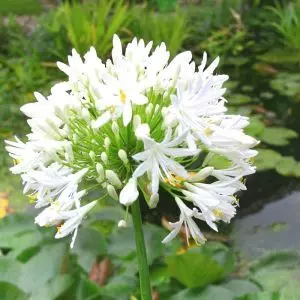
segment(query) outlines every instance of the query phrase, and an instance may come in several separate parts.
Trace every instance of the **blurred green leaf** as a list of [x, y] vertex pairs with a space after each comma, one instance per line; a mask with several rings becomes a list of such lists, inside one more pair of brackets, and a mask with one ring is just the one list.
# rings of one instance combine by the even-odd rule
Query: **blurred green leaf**
[[102, 288], [102, 290], [101, 294], [102, 294], [104, 298], [102, 299], [108, 299], [121, 300], [125, 300], [130, 299], [130, 296], [135, 292], [138, 287], [138, 280], [136, 276], [118, 275], [114, 277]]
[[252, 98], [249, 96], [242, 94], [237, 94], [235, 93], [230, 95], [229, 104], [230, 105], [240, 105], [247, 104], [253, 102], [253, 98]]
[[86, 278], [82, 277], [81, 278], [78, 284], [77, 283], [76, 294], [76, 298], [73, 300], [86, 300], [93, 297], [93, 296], [97, 295], [97, 298], [95, 299], [99, 300], [104, 299], [100, 296], [101, 290], [101, 288], [95, 283]]
[[108, 250], [108, 254], [116, 256], [122, 259], [123, 258], [127, 258], [130, 256], [135, 255], [135, 245], [134, 234], [132, 228], [128, 227], [124, 228], [119, 228], [109, 237]]
[[266, 255], [254, 263], [251, 268], [251, 279], [259, 284], [265, 291], [274, 292], [280, 292], [280, 300], [296, 299], [300, 299], [300, 288], [299, 283], [300, 273], [299, 269], [300, 261], [300, 254], [293, 252], [279, 252], [277, 253], [273, 253]]
[[253, 272], [257, 272], [263, 270], [269, 270], [271, 271], [279, 269], [291, 269], [296, 268], [300, 266], [300, 254], [296, 252], [290, 251], [277, 251], [279, 252], [275, 252], [269, 253], [252, 262], [251, 267], [251, 271]]
[[61, 270], [65, 254], [66, 254], [66, 245], [62, 243], [57, 242], [54, 244], [49, 244], [44, 246], [40, 251], [22, 266], [21, 271], [20, 286], [24, 291], [28, 293], [36, 291], [42, 286], [49, 280], [59, 275]]
[[148, 224], [143, 225], [144, 235], [147, 252], [149, 266], [153, 263], [155, 259], [160, 257], [164, 254], [163, 253], [165, 246], [161, 241], [162, 241], [166, 234], [165, 229], [164, 231], [161, 227], [151, 224], [146, 223]]
[[293, 176], [295, 175], [294, 171], [297, 166], [297, 163], [293, 157], [282, 157], [276, 166], [276, 171], [280, 174], [284, 176]]
[[250, 122], [248, 126], [245, 129], [245, 133], [252, 136], [260, 136], [264, 130], [265, 128], [265, 126], [263, 122], [257, 118], [250, 118]]
[[277, 146], [283, 146], [288, 144], [289, 143], [289, 139], [295, 138], [299, 135], [294, 131], [286, 128], [278, 127], [266, 127], [268, 128], [264, 128], [264, 129], [260, 136], [259, 136], [262, 141], [269, 144]]
[[211, 285], [202, 290], [198, 289], [194, 289], [184, 290], [180, 292], [173, 296], [170, 300], [220, 300], [234, 300], [234, 294], [230, 291], [220, 286]]
[[15, 286], [15, 285], [4, 282], [0, 282], [0, 299], [3, 300], [27, 300], [28, 298], [28, 296], [22, 291]]
[[277, 49], [272, 49], [272, 50], [258, 56], [258, 59], [265, 62], [269, 63], [278, 64], [292, 64], [299, 63], [300, 61], [300, 55], [299, 51], [286, 51], [286, 49], [279, 48]]
[[9, 283], [16, 286], [17, 287], [22, 290], [21, 278], [22, 264], [12, 258], [0, 257], [0, 282], [4, 282]]
[[260, 288], [257, 285], [250, 281], [246, 280], [237, 279], [233, 279], [226, 283], [222, 284], [222, 286], [233, 293], [234, 297], [239, 297], [249, 294], [260, 292]]
[[238, 300], [283, 300], [278, 292], [271, 292], [263, 291], [265, 292], [261, 292], [253, 294], [249, 294], [238, 298]]
[[72, 254], [73, 253], [77, 255], [77, 261], [80, 266], [88, 273], [89, 273], [92, 267], [93, 263], [95, 263], [98, 256], [105, 255], [107, 252], [107, 247], [106, 242], [102, 234], [94, 229], [86, 228], [80, 228], [78, 234], [76, 241], [72, 250]]
[[205, 245], [198, 249], [189, 249], [186, 253], [167, 257], [166, 260], [170, 276], [175, 278], [189, 288], [198, 287], [202, 287], [220, 280], [232, 269], [233, 261], [230, 251], [211, 247]]
[[279, 161], [281, 160], [282, 156], [277, 152], [273, 150], [269, 149], [256, 149], [258, 150], [258, 154], [255, 158], [255, 164], [258, 170], [263, 170], [274, 169]]
[[51, 300], [55, 299], [65, 292], [69, 287], [73, 284], [74, 280], [70, 275], [58, 275], [58, 276], [54, 278], [42, 286], [39, 287], [32, 295], [29, 299], [30, 300]]

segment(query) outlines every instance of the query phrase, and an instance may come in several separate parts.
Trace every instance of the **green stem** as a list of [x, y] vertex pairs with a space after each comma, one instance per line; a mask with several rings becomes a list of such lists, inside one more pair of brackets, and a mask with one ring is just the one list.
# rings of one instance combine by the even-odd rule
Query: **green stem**
[[142, 222], [139, 201], [139, 199], [133, 203], [131, 207], [132, 217], [135, 232], [136, 250], [138, 260], [139, 272], [140, 285], [141, 297], [142, 300], [150, 300], [152, 299], [150, 283], [148, 263], [147, 262], [147, 257], [142, 226]]

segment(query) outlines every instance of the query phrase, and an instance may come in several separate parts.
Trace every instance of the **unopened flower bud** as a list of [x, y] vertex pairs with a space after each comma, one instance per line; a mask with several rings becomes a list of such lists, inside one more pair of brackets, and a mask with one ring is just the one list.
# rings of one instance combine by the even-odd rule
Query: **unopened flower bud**
[[100, 156], [102, 161], [106, 164], [108, 160], [108, 158], [106, 152], [102, 152]]
[[121, 149], [118, 151], [118, 155], [120, 159], [125, 163], [123, 164], [127, 164], [128, 163], [128, 159], [127, 154], [123, 149]]
[[110, 146], [111, 142], [110, 138], [109, 137], [105, 137], [104, 141], [104, 145], [106, 149]]
[[118, 187], [116, 188], [121, 188], [122, 186], [122, 184], [118, 176], [114, 171], [110, 170], [106, 170], [105, 173], [106, 177], [110, 184], [113, 184], [111, 185]]
[[141, 119], [140, 115], [134, 115], [133, 120], [133, 127], [135, 131], [141, 123]]
[[90, 158], [94, 161], [96, 156], [94, 151], [90, 151], [89, 154]]
[[110, 197], [113, 198], [113, 199], [118, 201], [118, 195], [113, 185], [108, 184], [106, 188], [107, 188], [107, 191]]
[[151, 103], [150, 102], [147, 106], [145, 111], [147, 115], [148, 113], [148, 115], [152, 112], [153, 108], [153, 104]]
[[135, 134], [138, 140], [140, 140], [144, 139], [144, 138], [149, 136], [150, 132], [150, 128], [148, 124], [146, 123], [142, 124], [141, 123], [135, 131]]
[[72, 140], [73, 139], [75, 143], [78, 142], [78, 136], [75, 132], [72, 136]]
[[118, 227], [120, 228], [124, 228], [127, 227], [127, 224], [125, 220], [120, 220], [118, 223]]
[[90, 114], [87, 108], [83, 107], [81, 111], [82, 116], [87, 123], [91, 122], [90, 121]]
[[72, 146], [73, 145], [69, 142], [68, 141], [65, 145], [65, 152], [66, 150], [65, 156], [67, 161], [70, 162], [74, 160], [74, 156]]
[[96, 165], [96, 170], [99, 176], [98, 177], [98, 178], [100, 181], [101, 182], [104, 180], [105, 176], [104, 168], [103, 168], [102, 164], [98, 163]]
[[155, 208], [157, 206], [159, 199], [159, 194], [157, 193], [153, 194], [152, 194], [149, 201], [149, 207], [151, 208]]
[[113, 133], [117, 136], [119, 136], [119, 127], [117, 123], [118, 122], [113, 121], [115, 122], [112, 122], [112, 129]]

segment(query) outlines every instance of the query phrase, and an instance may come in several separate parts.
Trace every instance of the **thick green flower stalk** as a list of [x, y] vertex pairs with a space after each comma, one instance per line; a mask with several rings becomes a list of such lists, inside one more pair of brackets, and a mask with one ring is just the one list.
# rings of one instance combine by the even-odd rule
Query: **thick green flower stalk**
[[[229, 222], [235, 214], [238, 203], [234, 195], [237, 191], [246, 189], [242, 178], [256, 171], [250, 162], [257, 152], [250, 149], [257, 144], [256, 140], [244, 134], [243, 129], [249, 123], [246, 117], [226, 114], [223, 83], [229, 78], [225, 75], [214, 75], [219, 59], [214, 60], [206, 69], [207, 56], [204, 52], [202, 64], [197, 69], [189, 51], [181, 53], [169, 62], [169, 53], [163, 43], [151, 53], [152, 43], [145, 44], [143, 40], [132, 39], [123, 53], [120, 39], [115, 35], [113, 41], [112, 59], [102, 63], [93, 47], [82, 59], [74, 49], [68, 59], [69, 64], [58, 63], [58, 67], [68, 75], [68, 81], [56, 84], [47, 98], [35, 92], [37, 102], [24, 105], [21, 109], [27, 117], [31, 130], [26, 140], [6, 141], [6, 148], [15, 161], [12, 172], [21, 175], [24, 185], [24, 192], [36, 200], [35, 208], [45, 208], [34, 220], [40, 226], [57, 226], [56, 238], [61, 238], [73, 233], [71, 246], [73, 246], [79, 226], [85, 215], [96, 205], [97, 201], [86, 203], [85, 196], [88, 191], [83, 189], [84, 184], [105, 190], [107, 194], [128, 208], [143, 195], [150, 208], [155, 208], [159, 200], [160, 189], [164, 189], [172, 195], [180, 211], [179, 222], [169, 224], [173, 231], [161, 242], [166, 243], [177, 235], [181, 227], [185, 226], [187, 234], [200, 244], [205, 242], [205, 238], [196, 224], [195, 219], [203, 220], [215, 231], [217, 221]], [[214, 157], [222, 157], [228, 163], [224, 169], [214, 168], [210, 163]], [[133, 216], [137, 215], [134, 211], [139, 213], [139, 205], [133, 209]], [[119, 226], [126, 226], [126, 220], [120, 220]], [[142, 240], [139, 230], [135, 227], [138, 239]]]

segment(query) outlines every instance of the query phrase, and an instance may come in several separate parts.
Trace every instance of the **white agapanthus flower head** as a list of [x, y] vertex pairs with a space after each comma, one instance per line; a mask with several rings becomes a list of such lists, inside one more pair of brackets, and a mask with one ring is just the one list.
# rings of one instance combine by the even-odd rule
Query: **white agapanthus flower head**
[[[194, 220], [203, 220], [215, 231], [217, 221], [229, 222], [235, 214], [238, 203], [235, 195], [240, 190], [246, 190], [242, 177], [256, 172], [251, 162], [256, 153], [252, 148], [258, 141], [242, 132], [249, 122], [246, 117], [226, 114], [223, 84], [229, 76], [214, 74], [219, 58], [206, 68], [207, 56], [204, 52], [202, 64], [197, 69], [189, 51], [181, 53], [169, 62], [170, 55], [163, 43], [151, 52], [152, 42], [145, 44], [143, 40], [133, 39], [123, 52], [119, 37], [115, 35], [113, 39], [112, 59], [105, 62], [98, 58], [94, 47], [82, 59], [74, 49], [68, 59], [68, 65], [59, 62], [58, 66], [68, 77], [68, 81], [56, 84], [47, 98], [35, 92], [36, 102], [24, 105], [21, 110], [29, 118], [28, 123], [31, 129], [26, 141], [6, 141], [6, 148], [16, 163], [10, 170], [15, 174], [20, 174], [24, 184], [24, 192], [37, 201], [35, 207], [44, 209], [34, 220], [40, 226], [57, 226], [56, 239], [73, 233], [72, 247], [80, 224], [90, 209], [96, 205], [97, 201], [87, 203], [84, 197], [92, 187], [105, 190], [106, 194], [127, 207], [143, 196], [151, 209], [158, 204], [161, 188], [172, 194], [180, 212], [179, 222], [170, 223], [172, 231], [162, 242], [167, 242], [174, 238], [183, 226], [189, 235], [198, 243], [203, 243], [205, 238]], [[210, 162], [221, 158], [227, 165], [222, 169], [214, 167]], [[119, 227], [126, 227], [126, 220], [120, 220]]]

